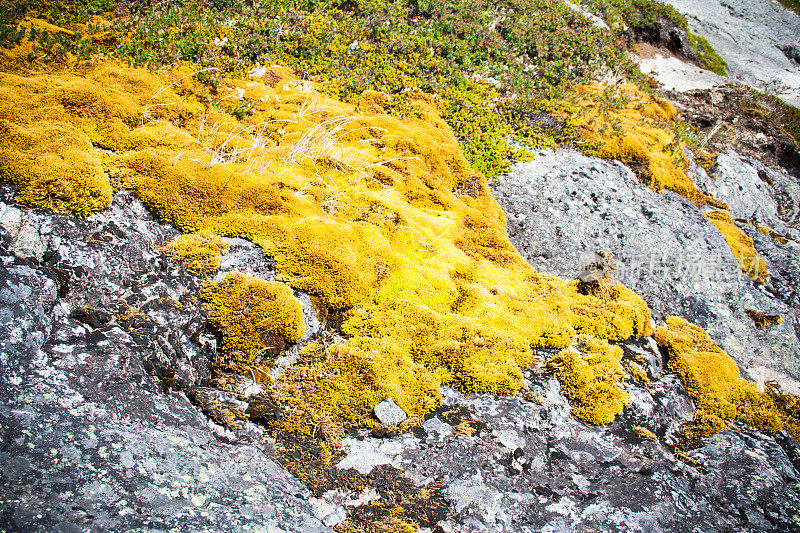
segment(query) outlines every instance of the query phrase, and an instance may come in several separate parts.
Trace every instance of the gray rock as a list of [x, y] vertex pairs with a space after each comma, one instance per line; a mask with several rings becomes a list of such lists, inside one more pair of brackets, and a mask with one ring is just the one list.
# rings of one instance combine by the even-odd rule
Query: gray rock
[[[177, 232], [157, 222], [127, 193], [119, 193], [108, 210], [83, 220], [34, 209], [23, 214], [47, 246], [40, 260], [15, 252], [19, 242], [0, 229], [0, 364], [0, 528], [5, 530], [48, 531], [192, 530], [237, 531], [256, 529], [303, 532], [328, 530], [306, 502], [311, 493], [277, 464], [271, 446], [251, 423], [235, 434], [216, 427], [183, 394], [202, 383], [215, 350], [214, 337], [205, 333], [202, 313], [191, 302], [202, 282], [166, 260], [157, 248]], [[0, 191], [0, 212], [12, 209], [7, 188]], [[230, 402], [244, 408], [244, 403], [229, 397]]]
[[[772, 236], [763, 234], [752, 224], [737, 224], [754, 242], [754, 247], [760, 256], [765, 259], [769, 275], [764, 286], [779, 300], [796, 310], [800, 310], [800, 243], [794, 240], [783, 242], [778, 241]], [[767, 313], [774, 312], [779, 313], [784, 310], [777, 307], [773, 309], [759, 309], [759, 311]]]
[[791, 52], [797, 44], [800, 33], [800, 17], [777, 2], [754, 0], [667, 0], [670, 4], [687, 17], [690, 31], [706, 38], [728, 65], [728, 73], [731, 80], [746, 84], [765, 92], [776, 94], [789, 104], [796, 106], [800, 105], [800, 66], [791, 56]]
[[46, 247], [35, 227], [33, 226], [25, 213], [18, 208], [4, 204], [0, 208], [0, 226], [5, 231], [9, 238], [11, 247], [19, 257], [26, 259], [31, 258], [35, 258], [41, 260]]
[[[612, 251], [617, 264], [616, 279], [640, 294], [651, 308], [656, 319], [662, 320], [671, 315], [681, 316], [705, 328], [753, 379], [761, 383], [768, 379], [777, 379], [789, 390], [800, 391], [800, 323], [784, 302], [759, 289], [742, 273], [729, 247], [719, 232], [692, 203], [669, 191], [659, 194], [641, 184], [623, 164], [587, 157], [569, 150], [539, 153], [533, 161], [516, 165], [510, 174], [493, 183], [494, 194], [507, 215], [509, 236], [519, 252], [537, 271], [573, 279], [598, 250]], [[783, 324], [764, 330], [757, 329], [745, 312], [746, 308], [775, 310], [787, 318]]]
[[386, 398], [385, 400], [377, 404], [373, 409], [374, 414], [382, 424], [389, 426], [398, 426], [407, 419], [407, 414], [390, 398]]
[[[732, 431], [712, 439], [692, 456], [715, 472], [704, 477], [696, 470], [676, 460], [662, 442], [643, 440], [631, 432], [628, 411], [616, 422], [604, 428], [589, 427], [570, 417], [569, 406], [559, 391], [558, 382], [537, 373], [527, 373], [526, 386], [545, 400], [542, 404], [523, 401], [520, 397], [506, 398], [487, 395], [465, 395], [444, 386], [445, 405], [419, 431], [385, 440], [380, 446], [387, 462], [405, 469], [421, 486], [439, 486], [452, 507], [449, 515], [437, 525], [444, 531], [462, 532], [617, 531], [762, 531], [767, 523], [772, 530], [791, 531], [797, 526], [797, 517], [790, 511], [800, 493], [796, 478], [798, 474], [785, 452], [769, 436]], [[679, 413], [678, 420], [691, 413], [691, 402], [674, 376], [664, 376], [651, 382], [653, 393], [641, 388], [638, 393], [651, 408], [640, 423], [651, 428]], [[466, 422], [479, 429], [471, 434], [456, 430]], [[377, 442], [370, 445], [377, 452]]]
[[[719, 154], [709, 176], [704, 172], [697, 172], [694, 176], [695, 184], [703, 191], [728, 204], [731, 215], [735, 218], [753, 219], [777, 231], [785, 231], [785, 223], [780, 217], [773, 187], [767, 182], [772, 179], [766, 175], [767, 168], [759, 168], [734, 152]], [[773, 171], [772, 175], [779, 175]]]

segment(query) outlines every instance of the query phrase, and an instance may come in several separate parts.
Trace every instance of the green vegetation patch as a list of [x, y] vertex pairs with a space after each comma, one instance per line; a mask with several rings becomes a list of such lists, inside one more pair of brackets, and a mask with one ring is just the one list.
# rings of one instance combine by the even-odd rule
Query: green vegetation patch
[[[154, 68], [184, 60], [218, 70], [203, 75], [213, 91], [221, 73], [245, 73], [256, 65], [285, 64], [320, 81], [340, 98], [356, 98], [368, 89], [393, 95], [392, 113], [413, 114], [408, 91], [418, 89], [435, 96], [445, 120], [452, 127], [471, 165], [491, 178], [507, 169], [510, 161], [525, 157], [525, 151], [517, 146], [540, 146], [570, 139], [569, 133], [543, 115], [545, 100], [564, 95], [573, 84], [592, 81], [612, 72], [637, 79], [637, 68], [628, 60], [624, 44], [557, 0], [508, 0], [501, 2], [454, 0], [428, 4], [401, 0], [290, 4], [274, 1], [235, 2], [175, 1], [159, 3], [117, 2], [112, 13], [110, 2], [42, 2], [29, 4], [31, 12], [68, 28], [68, 32], [24, 30], [9, 12], [0, 30], [0, 41], [5, 47], [19, 44], [27, 34], [33, 44], [29, 58], [56, 60], [69, 56], [79, 60], [105, 54]], [[105, 10], [106, 19], [90, 18]]]

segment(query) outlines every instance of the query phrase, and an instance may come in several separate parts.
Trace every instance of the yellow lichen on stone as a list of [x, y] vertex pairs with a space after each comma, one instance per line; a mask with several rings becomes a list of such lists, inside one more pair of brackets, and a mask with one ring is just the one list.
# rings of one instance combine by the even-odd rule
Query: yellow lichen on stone
[[663, 99], [645, 93], [633, 84], [628, 83], [613, 87], [598, 85], [580, 86], [575, 101], [567, 105], [568, 113], [565, 117], [573, 127], [578, 128], [582, 141], [593, 147], [599, 157], [617, 159], [629, 166], [646, 184], [655, 190], [669, 189], [698, 204], [717, 203], [714, 199], [700, 192], [687, 174], [688, 162], [683, 152], [685, 146], [677, 137], [672, 128], [676, 113], [674, 107]]
[[294, 297], [290, 288], [278, 282], [268, 282], [235, 272], [226, 276], [220, 283], [208, 283], [201, 293], [209, 321], [222, 335], [219, 360], [213, 365], [216, 371], [251, 375], [250, 367], [268, 367], [275, 355], [281, 352], [287, 344], [292, 344], [302, 337], [305, 327], [301, 305]]
[[215, 271], [219, 268], [221, 256], [227, 252], [229, 245], [222, 238], [207, 231], [201, 231], [193, 234], [182, 234], [166, 244], [164, 248], [165, 252], [176, 261], [184, 264], [188, 270], [193, 272], [208, 273]]
[[591, 425], [604, 425], [612, 422], [630, 401], [630, 396], [622, 386], [625, 377], [621, 363], [623, 352], [621, 348], [587, 335], [580, 335], [573, 346], [552, 357], [547, 363], [546, 368], [555, 375], [561, 385], [563, 393], [573, 404], [571, 411], [577, 417]]
[[738, 420], [772, 434], [781, 429], [781, 418], [771, 398], [759, 390], [756, 384], [741, 378], [737, 365], [708, 335], [702, 328], [677, 317], [668, 317], [665, 327], [659, 327], [655, 334], [659, 345], [668, 351], [667, 369], [677, 374], [696, 404], [694, 431], [700, 436], [706, 436], [724, 429], [728, 420]]
[[756, 282], [764, 283], [769, 274], [767, 269], [765, 260], [759, 256], [754, 247], [753, 240], [736, 225], [728, 212], [718, 210], [703, 213], [705, 217], [713, 223], [725, 239], [744, 273]]

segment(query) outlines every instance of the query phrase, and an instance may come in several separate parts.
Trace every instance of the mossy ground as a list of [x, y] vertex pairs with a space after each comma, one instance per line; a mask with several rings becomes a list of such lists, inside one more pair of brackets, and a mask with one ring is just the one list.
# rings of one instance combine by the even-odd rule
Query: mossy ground
[[[626, 402], [617, 350], [607, 343], [650, 333], [650, 312], [643, 300], [622, 285], [600, 295], [585, 291], [578, 280], [566, 281], [534, 272], [507, 240], [504, 215], [489, 193], [485, 175], [474, 167], [497, 171], [496, 159], [482, 167], [480, 157], [498, 156], [476, 151], [468, 162], [446, 117], [462, 136], [478, 130], [474, 121], [459, 123], [455, 113], [483, 107], [488, 101], [474, 91], [499, 96], [492, 83], [474, 82], [469, 91], [438, 99], [419, 90], [351, 93], [344, 102], [283, 66], [264, 67], [255, 78], [231, 78], [181, 62], [156, 72], [101, 58], [87, 63], [65, 54], [44, 64], [35, 44], [22, 37], [17, 47], [0, 49], [0, 125], [7, 138], [0, 148], [0, 176], [20, 189], [20, 201], [82, 216], [107, 207], [113, 189], [130, 189], [161, 219], [192, 235], [174, 243], [174, 253], [213, 271], [216, 254], [222, 250], [214, 236], [244, 237], [275, 258], [278, 283], [267, 283], [235, 273], [202, 291], [211, 324], [222, 334], [221, 358], [214, 363], [218, 381], [237, 373], [270, 384], [264, 409], [238, 415], [262, 418], [273, 431], [308, 437], [319, 445], [322, 463], [331, 461], [346, 428], [377, 426], [369, 411], [388, 394], [411, 415], [423, 415], [440, 405], [439, 386], [446, 383], [467, 392], [515, 393], [522, 388], [522, 370], [531, 365], [537, 348], [565, 349], [577, 338], [580, 355], [562, 376], [579, 414], [592, 423], [608, 423]], [[671, 188], [699, 202], [708, 200], [685, 182], [678, 141], [667, 135], [674, 111], [631, 85], [607, 91], [594, 84], [549, 101], [548, 117], [577, 106], [564, 122], [608, 157], [626, 158], [655, 189]], [[736, 418], [773, 431], [781, 422], [767, 406], [748, 419], [735, 402], [764, 402], [765, 396], [739, 378], [733, 362], [696, 329], [685, 335], [674, 323], [660, 333], [662, 343], [676, 354], [674, 367], [712, 422]], [[314, 295], [327, 313], [342, 315], [341, 339], [305, 346], [294, 365], [272, 384], [266, 376], [273, 356], [302, 335], [302, 311], [287, 285]], [[711, 353], [724, 385], [706, 379], [695, 363]], [[315, 36], [326, 38], [331, 12], [304, 22], [318, 24]], [[337, 43], [316, 44], [333, 58], [344, 52]], [[547, 57], [547, 42], [528, 50]], [[328, 62], [314, 55], [310, 64], [321, 70]], [[225, 410], [220, 420], [235, 426]], [[490, 122], [502, 115], [477, 115]]]

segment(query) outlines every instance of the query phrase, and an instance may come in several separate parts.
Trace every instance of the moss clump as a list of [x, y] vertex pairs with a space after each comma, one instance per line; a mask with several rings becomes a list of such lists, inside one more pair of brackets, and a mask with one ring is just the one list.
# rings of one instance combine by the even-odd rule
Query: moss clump
[[721, 76], [727, 76], [727, 64], [717, 53], [706, 39], [687, 31], [688, 38], [691, 46], [697, 53], [700, 61], [706, 69], [711, 71]]
[[622, 362], [622, 364], [626, 371], [635, 379], [644, 385], [648, 385], [650, 381], [646, 371], [635, 361], [626, 360]]
[[292, 344], [303, 335], [305, 328], [301, 305], [294, 297], [290, 288], [280, 283], [264, 281], [237, 273], [231, 273], [218, 283], [209, 283], [201, 292], [210, 323], [222, 333], [221, 356], [214, 366], [216, 371], [231, 372], [249, 376], [252, 372], [250, 367], [267, 367], [274, 356], [282, 351], [287, 344]]
[[745, 311], [747, 315], [751, 318], [757, 327], [761, 328], [765, 328], [779, 324], [783, 322], [783, 318], [779, 315], [773, 315], [767, 314], [748, 308]]
[[764, 283], [769, 274], [767, 269], [765, 260], [759, 256], [754, 248], [753, 240], [748, 236], [736, 225], [728, 212], [718, 210], [703, 213], [705, 217], [715, 225], [725, 239], [737, 260], [743, 273], [759, 283]]
[[44, 207], [59, 212], [84, 216], [110, 206], [112, 190], [109, 180], [102, 167], [99, 154], [93, 150], [89, 138], [71, 123], [58, 116], [43, 120], [25, 113], [29, 106], [15, 106], [14, 102], [19, 97], [10, 91], [3, 91], [2, 98], [9, 98], [0, 108], [0, 180], [12, 183], [19, 191], [18, 201], [26, 205]]
[[[438, 387], [443, 381], [470, 392], [488, 392], [496, 394], [512, 394], [522, 387], [522, 375], [520, 369], [532, 365], [533, 359], [529, 341], [521, 335], [491, 327], [475, 319], [456, 314], [438, 313], [425, 306], [402, 300], [392, 300], [363, 310], [353, 311], [341, 329], [351, 337], [350, 342], [361, 349], [385, 353], [390, 346], [394, 357], [401, 357], [407, 361], [406, 366], [418, 367], [421, 375], [429, 374], [434, 381], [432, 388], [438, 397]], [[414, 414], [422, 414], [407, 397], [407, 392], [398, 390], [392, 396], [397, 404]]]
[[324, 440], [329, 446], [337, 447], [342, 435], [341, 427], [380, 427], [378, 421], [372, 417], [372, 408], [389, 395], [410, 414], [421, 414], [433, 409], [440, 403], [439, 386], [441, 380], [432, 372], [408, 359], [400, 351], [391, 351], [389, 346], [381, 352], [369, 352], [341, 342], [328, 345], [313, 343], [301, 350], [298, 362], [287, 369], [274, 384], [273, 391], [282, 406], [281, 419], [272, 424], [286, 431], [315, 437]]
[[632, 428], [635, 433], [643, 440], [657, 441], [658, 439], [657, 435], [648, 429], [641, 426], [634, 425]]
[[797, 443], [800, 443], [800, 396], [792, 394], [786, 394], [782, 393], [780, 385], [774, 381], [769, 381], [765, 383], [765, 392], [771, 397], [780, 413], [783, 424], [783, 429], [793, 437]]
[[578, 100], [567, 105], [568, 113], [565, 117], [580, 133], [581, 140], [588, 145], [590, 151], [601, 157], [618, 159], [634, 170], [642, 181], [656, 191], [669, 189], [697, 204], [713, 203], [713, 199], [698, 190], [687, 174], [688, 163], [683, 152], [684, 145], [675, 133], [675, 108], [667, 102], [644, 92], [632, 84], [624, 84], [615, 88], [596, 85], [580, 87]]
[[221, 255], [227, 252], [229, 245], [221, 238], [207, 231], [202, 231], [197, 233], [180, 235], [165, 245], [165, 252], [175, 260], [184, 264], [189, 271], [201, 273], [208, 273], [216, 271], [219, 267]]
[[665, 327], [659, 327], [656, 332], [656, 339], [659, 345], [668, 351], [667, 369], [678, 375], [692, 398], [696, 403], [695, 418], [690, 431], [696, 436], [707, 436], [726, 428], [726, 421], [737, 420], [770, 433], [774, 433], [782, 428], [780, 414], [769, 396], [759, 390], [755, 384], [740, 377], [737, 365], [708, 335], [702, 328], [678, 317], [669, 317]]
[[577, 417], [590, 424], [601, 425], [611, 423], [630, 401], [630, 396], [622, 386], [625, 376], [621, 362], [623, 352], [621, 348], [589, 336], [580, 335], [571, 348], [562, 351], [548, 361], [546, 367], [558, 379], [564, 393], [574, 404], [571, 411]]
[[234, 431], [241, 429], [241, 421], [249, 419], [242, 406], [220, 397], [217, 391], [201, 387], [194, 391], [194, 400], [201, 409], [210, 419], [229, 430]]

